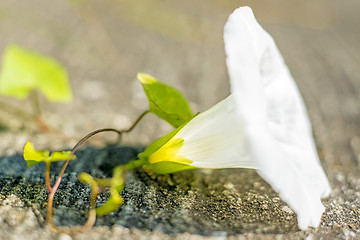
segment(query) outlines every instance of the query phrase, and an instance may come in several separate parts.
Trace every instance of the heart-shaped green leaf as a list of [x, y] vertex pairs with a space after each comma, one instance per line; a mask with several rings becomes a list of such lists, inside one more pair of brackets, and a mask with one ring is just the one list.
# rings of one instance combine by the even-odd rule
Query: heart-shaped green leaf
[[26, 98], [32, 90], [38, 90], [43, 93], [48, 100], [54, 102], [70, 102], [72, 99], [72, 94], [66, 71], [60, 64], [53, 59], [28, 50], [15, 45], [10, 45], [5, 50], [2, 62], [2, 67], [0, 73], [0, 94], [17, 98], [22, 99]]
[[167, 85], [158, 81], [153, 77], [149, 75], [140, 73], [137, 76], [143, 87], [149, 102], [150, 111], [170, 124], [174, 127], [178, 127], [192, 118], [193, 116], [188, 103], [182, 94], [174, 88]]

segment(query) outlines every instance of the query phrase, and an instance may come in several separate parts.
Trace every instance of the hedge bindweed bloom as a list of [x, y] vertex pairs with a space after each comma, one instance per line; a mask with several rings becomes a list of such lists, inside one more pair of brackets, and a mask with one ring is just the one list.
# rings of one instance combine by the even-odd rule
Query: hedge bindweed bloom
[[313, 139], [311, 125], [307, 115], [305, 107], [296, 85], [272, 38], [256, 21], [250, 7], [241, 7], [230, 15], [224, 29], [225, 52], [227, 57], [226, 61], [231, 85], [232, 94], [228, 97], [208, 110], [198, 115], [177, 130], [171, 138], [156, 151], [148, 157], [149, 164], [155, 164], [161, 162], [172, 162], [197, 168], [254, 168], [263, 179], [267, 181], [280, 196], [297, 214], [298, 224], [301, 229], [318, 226], [324, 209], [320, 199], [330, 194], [330, 187], [326, 176], [320, 164]]

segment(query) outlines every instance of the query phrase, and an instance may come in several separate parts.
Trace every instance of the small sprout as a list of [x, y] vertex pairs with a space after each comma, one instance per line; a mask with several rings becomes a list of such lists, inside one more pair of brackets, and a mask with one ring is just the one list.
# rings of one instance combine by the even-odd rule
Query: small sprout
[[[98, 216], [102, 216], [112, 212], [116, 210], [118, 207], [122, 205], [123, 201], [122, 197], [120, 195], [124, 187], [124, 166], [119, 166], [115, 168], [113, 172], [113, 176], [110, 180], [110, 186], [108, 185], [102, 185], [102, 187], [110, 187], [110, 196], [105, 203], [97, 208], [96, 209], [96, 213]], [[96, 183], [97, 181], [100, 187], [101, 185], [101, 180], [103, 179], [95, 179]]]
[[71, 152], [72, 151], [53, 152], [50, 156], [50, 152], [45, 150], [46, 151], [38, 151], [36, 150], [31, 142], [26, 142], [24, 146], [23, 151], [24, 160], [26, 161], [27, 167], [31, 167], [39, 163], [43, 162], [48, 163], [58, 161], [75, 160], [77, 156], [73, 155], [70, 158]]
[[150, 111], [176, 128], [180, 126], [184, 123], [190, 120], [193, 116], [188, 103], [182, 94], [174, 88], [167, 85], [163, 83], [159, 82], [153, 77], [147, 74], [139, 73], [137, 76], [144, 89], [144, 91], [148, 99], [149, 103]]
[[[94, 179], [89, 174], [83, 173], [79, 174], [79, 179], [84, 183], [90, 185], [91, 189], [89, 204], [88, 220], [84, 224], [76, 228], [66, 229], [57, 227], [52, 220], [52, 207], [55, 194], [59, 186], [69, 161], [75, 159], [74, 153], [83, 143], [91, 137], [99, 133], [106, 132], [115, 132], [121, 136], [125, 132], [129, 132], [129, 130], [120, 131], [112, 128], [105, 128], [96, 130], [88, 134], [84, 137], [75, 145], [71, 151], [65, 152], [55, 152], [49, 156], [49, 152], [45, 151], [36, 151], [31, 143], [27, 142], [24, 147], [24, 157], [25, 161], [35, 161], [31, 159], [36, 159], [35, 163], [30, 162], [31, 166], [39, 162], [44, 161], [45, 163], [45, 176], [44, 178], [46, 187], [49, 192], [46, 217], [46, 222], [54, 232], [62, 232], [71, 234], [85, 231], [93, 226], [96, 220], [96, 213], [95, 204], [97, 195], [99, 192], [99, 186], [108, 185], [118, 191], [118, 195], [122, 191], [123, 185], [119, 187], [119, 180], [123, 184], [123, 180], [122, 179], [114, 181], [109, 181], [106, 179]], [[50, 165], [52, 161], [65, 161], [52, 187], [50, 183]], [[122, 204], [122, 198], [121, 201], [114, 201], [118, 206]], [[144, 114], [142, 114], [134, 124], [135, 126]], [[114, 208], [114, 202], [109, 206]], [[133, 125], [130, 129], [134, 127]]]
[[70, 102], [72, 99], [72, 93], [67, 74], [65, 69], [57, 62], [53, 59], [15, 45], [9, 45], [5, 50], [2, 62], [2, 67], [0, 73], [0, 94], [14, 97], [20, 99], [25, 99], [32, 90], [38, 90], [43, 93], [47, 100], [51, 102]]
[[[84, 184], [90, 185], [92, 192], [98, 193], [99, 187], [110, 187], [110, 191], [111, 195], [104, 204], [96, 208], [96, 215], [100, 216], [105, 215], [116, 210], [123, 202], [123, 200], [120, 194], [124, 187], [123, 171], [124, 167], [121, 166], [114, 169], [113, 178], [103, 179], [93, 178], [92, 176], [86, 173], [80, 173], [78, 177], [80, 181]], [[95, 205], [96, 196], [91, 196], [94, 202], [91, 203], [91, 205]]]

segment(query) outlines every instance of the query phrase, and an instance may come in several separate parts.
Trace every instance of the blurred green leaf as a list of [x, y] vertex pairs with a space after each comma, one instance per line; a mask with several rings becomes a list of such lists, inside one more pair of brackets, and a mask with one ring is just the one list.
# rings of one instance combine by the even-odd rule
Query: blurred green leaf
[[43, 93], [48, 100], [52, 102], [70, 102], [72, 99], [72, 94], [66, 71], [60, 64], [53, 59], [28, 50], [15, 45], [9, 45], [5, 50], [2, 62], [2, 67], [0, 73], [0, 94], [17, 98], [22, 99], [26, 98], [32, 90], [38, 90]]
[[175, 89], [160, 82], [151, 76], [146, 74], [139, 73], [137, 76], [143, 87], [149, 102], [150, 111], [152, 112], [176, 128], [180, 126], [184, 123], [191, 119], [193, 116], [188, 103], [181, 93]]
[[[23, 155], [25, 162], [26, 160], [27, 167], [31, 167], [39, 163], [47, 161], [51, 162], [58, 161], [65, 161], [70, 158], [71, 152], [72, 151], [53, 152], [50, 156], [50, 152], [46, 150], [44, 151], [38, 151], [36, 150], [31, 142], [26, 142], [23, 149]], [[72, 160], [76, 159], [76, 155], [72, 155], [70, 159], [71, 160]]]

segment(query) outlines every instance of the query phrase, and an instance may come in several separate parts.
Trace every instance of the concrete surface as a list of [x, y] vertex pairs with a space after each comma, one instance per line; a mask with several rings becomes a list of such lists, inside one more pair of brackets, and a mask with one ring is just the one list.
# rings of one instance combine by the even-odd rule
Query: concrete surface
[[[0, 195], [0, 239], [335, 239], [358, 239], [360, 235], [360, 173], [360, 100], [360, 59], [359, 2], [355, 0], [344, 2], [339, 0], [317, 1], [304, 0], [244, 1], [217, 0], [181, 1], [140, 0], [136, 1], [116, 0], [91, 1], [86, 5], [75, 5], [72, 1], [18, 0], [1, 0], [0, 5], [0, 53], [8, 43], [15, 43], [55, 57], [68, 69], [74, 92], [74, 102], [68, 105], [48, 103], [40, 98], [43, 119], [53, 130], [44, 133], [32, 119], [30, 101], [20, 101], [4, 97], [0, 97]], [[87, 233], [72, 236], [52, 233], [43, 226], [46, 192], [43, 186], [41, 166], [27, 170], [19, 154], [26, 140], [31, 140], [37, 148], [68, 149], [81, 137], [92, 130], [105, 127], [126, 128], [147, 106], [145, 97], [135, 78], [137, 72], [150, 73], [159, 79], [180, 89], [191, 102], [194, 111], [204, 111], [229, 93], [222, 38], [222, 29], [229, 13], [241, 5], [251, 5], [259, 21], [274, 37], [297, 82], [308, 108], [320, 157], [333, 189], [331, 196], [323, 202], [326, 208], [320, 228], [301, 231], [297, 228], [295, 216], [269, 187], [254, 171], [241, 169], [212, 171], [204, 170], [190, 171], [167, 176], [154, 176], [139, 170], [128, 173], [126, 189], [123, 193], [125, 204], [113, 214], [98, 219], [95, 227]], [[151, 116], [147, 116], [134, 132], [124, 137], [123, 145], [128, 147], [107, 147], [115, 138], [111, 133], [97, 137], [79, 153], [79, 161], [70, 165], [55, 204], [55, 223], [60, 224], [78, 224], [85, 219], [80, 213], [86, 209], [87, 190], [76, 181], [77, 171], [86, 171], [99, 176], [106, 176], [115, 163], [133, 158], [142, 147], [172, 128]], [[105, 195], [98, 199], [104, 202]]]

